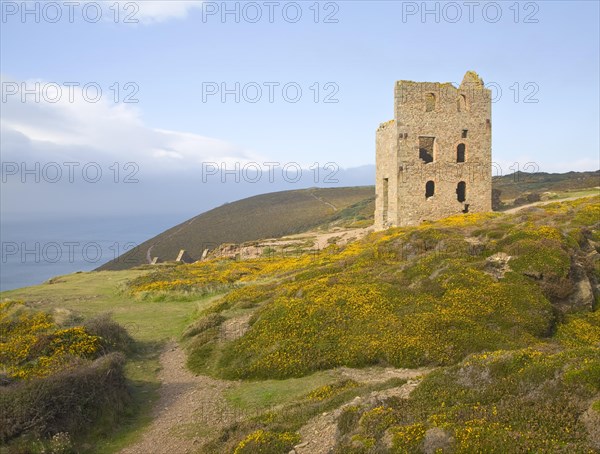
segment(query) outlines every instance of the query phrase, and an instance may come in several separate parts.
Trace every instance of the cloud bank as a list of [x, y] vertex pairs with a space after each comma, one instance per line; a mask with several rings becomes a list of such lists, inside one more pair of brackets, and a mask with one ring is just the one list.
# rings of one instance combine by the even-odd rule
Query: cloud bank
[[[114, 103], [106, 90], [97, 101], [95, 95], [86, 94], [82, 87], [56, 86], [40, 80], [18, 81], [2, 76], [2, 117], [0, 121], [3, 160], [43, 159], [53, 161], [63, 159], [104, 161], [133, 161], [151, 172], [167, 172], [199, 167], [205, 161], [230, 162], [247, 162], [262, 159], [258, 154], [223, 140], [192, 133], [152, 128], [144, 124], [136, 104]], [[36, 92], [23, 95], [25, 89]]]
[[[220, 139], [189, 132], [153, 128], [144, 123], [140, 109], [136, 104], [114, 103], [109, 95], [91, 103], [81, 87], [73, 87], [71, 93], [64, 91], [58, 97], [57, 89], [40, 80], [21, 81], [2, 76], [2, 116], [0, 120], [0, 141], [2, 164], [2, 190], [0, 195], [3, 216], [21, 218], [35, 216], [131, 215], [160, 212], [170, 216], [174, 214], [191, 216], [224, 203], [263, 193], [314, 186], [349, 186], [372, 183], [373, 168], [369, 167], [349, 170], [315, 169], [309, 170], [295, 163], [287, 170], [267, 168], [261, 164], [274, 161], [256, 152]], [[24, 88], [39, 87], [23, 98], [20, 90]]]

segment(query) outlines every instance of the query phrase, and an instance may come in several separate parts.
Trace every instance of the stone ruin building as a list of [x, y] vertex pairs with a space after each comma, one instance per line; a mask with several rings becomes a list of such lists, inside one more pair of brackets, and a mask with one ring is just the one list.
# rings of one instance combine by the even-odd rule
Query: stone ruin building
[[394, 96], [394, 119], [380, 125], [376, 133], [376, 193], [375, 228], [382, 229], [395, 226], [417, 225], [423, 221], [434, 220], [456, 214], [491, 211], [491, 96], [480, 77], [475, 72], [467, 71], [458, 89], [451, 83], [396, 81]]

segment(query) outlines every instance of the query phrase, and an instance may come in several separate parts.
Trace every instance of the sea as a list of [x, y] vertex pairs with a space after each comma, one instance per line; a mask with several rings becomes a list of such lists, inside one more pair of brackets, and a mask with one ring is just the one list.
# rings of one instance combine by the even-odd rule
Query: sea
[[35, 285], [42, 283], [53, 277], [83, 271], [90, 271], [107, 262], [178, 223], [170, 216], [148, 215], [138, 216], [32, 219], [23, 220], [7, 219], [5, 215], [0, 221], [0, 238], [2, 253], [0, 264], [0, 291]]

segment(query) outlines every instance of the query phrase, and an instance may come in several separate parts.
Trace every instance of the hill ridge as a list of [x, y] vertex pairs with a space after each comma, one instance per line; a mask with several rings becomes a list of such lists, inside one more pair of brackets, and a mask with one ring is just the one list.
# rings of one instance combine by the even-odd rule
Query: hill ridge
[[[223, 244], [230, 243], [238, 244], [302, 233], [319, 228], [326, 229], [336, 226], [353, 227], [366, 227], [372, 223], [375, 197], [374, 185], [349, 187], [321, 188], [315, 187], [289, 190], [257, 195], [225, 204], [202, 213], [174, 226], [136, 246], [119, 257], [100, 266], [96, 270], [122, 270], [149, 263], [156, 257], [163, 261], [175, 260], [179, 251], [184, 248], [194, 261], [200, 259], [205, 249], [214, 250]], [[592, 172], [571, 172], [559, 174], [541, 172], [533, 174], [521, 172], [493, 178], [493, 186], [496, 199], [496, 208], [509, 207], [511, 203], [521, 205], [537, 201], [544, 193], [577, 190], [600, 186], [600, 170]]]

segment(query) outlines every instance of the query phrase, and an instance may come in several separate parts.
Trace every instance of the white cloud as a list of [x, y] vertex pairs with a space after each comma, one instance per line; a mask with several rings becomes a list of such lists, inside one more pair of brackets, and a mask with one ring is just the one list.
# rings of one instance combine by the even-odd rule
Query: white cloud
[[76, 18], [81, 18], [89, 22], [101, 21], [128, 24], [153, 24], [173, 20], [185, 19], [192, 10], [202, 8], [203, 0], [121, 0], [117, 1], [93, 0], [84, 0], [77, 2], [45, 2], [37, 0], [27, 0], [23, 2], [9, 2], [13, 4], [6, 8], [7, 17], [18, 18], [27, 11], [38, 16], [50, 22], [57, 20], [72, 21]]
[[115, 2], [106, 2], [94, 0], [84, 0], [81, 4], [90, 3], [94, 3], [96, 8], [100, 5], [103, 19], [126, 24], [142, 24], [147, 25], [165, 22], [169, 20], [178, 20], [185, 19], [192, 10], [202, 8], [203, 0], [123, 0]]
[[[141, 23], [148, 24], [166, 21], [172, 19], [182, 19], [186, 17], [191, 10], [202, 8], [202, 1], [194, 0], [145, 0], [137, 1], [133, 3], [135, 3], [139, 9], [135, 16]], [[124, 5], [128, 2], [120, 2]]]
[[[73, 98], [75, 102], [70, 102], [66, 89], [57, 103], [47, 102], [42, 95], [39, 103], [30, 95], [23, 103], [19, 94], [7, 96], [4, 92], [3, 113], [0, 122], [2, 130], [2, 160], [26, 160], [27, 149], [39, 160], [41, 153], [49, 161], [65, 157], [66, 152], [70, 159], [81, 161], [133, 161], [151, 171], [177, 171], [182, 169], [199, 168], [203, 162], [243, 163], [263, 159], [250, 151], [222, 140], [191, 133], [152, 128], [144, 124], [137, 104], [114, 104], [108, 95], [95, 103], [85, 101], [80, 90], [76, 86]], [[6, 82], [18, 85], [18, 89], [35, 87], [35, 82], [40, 82], [40, 91], [45, 83], [38, 81], [16, 81], [2, 77], [3, 89]]]

